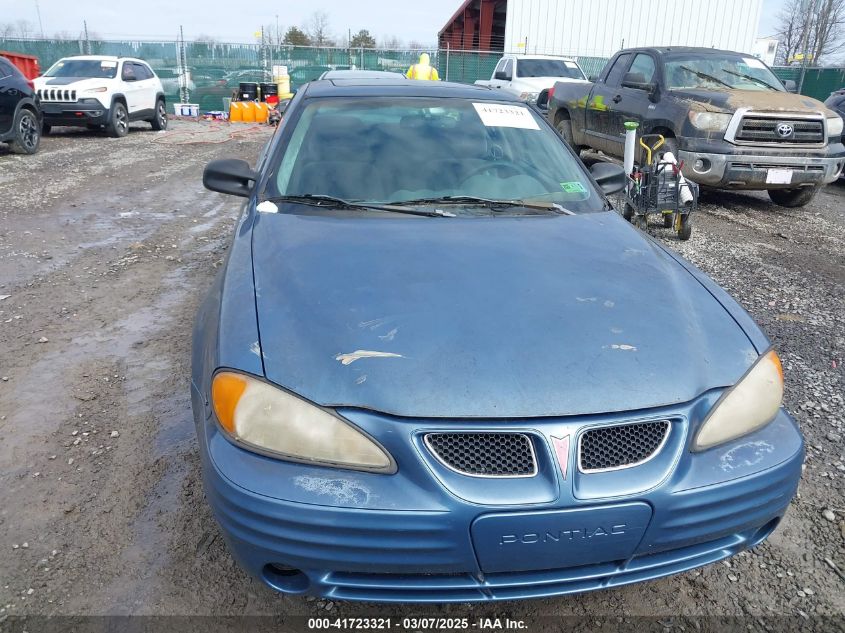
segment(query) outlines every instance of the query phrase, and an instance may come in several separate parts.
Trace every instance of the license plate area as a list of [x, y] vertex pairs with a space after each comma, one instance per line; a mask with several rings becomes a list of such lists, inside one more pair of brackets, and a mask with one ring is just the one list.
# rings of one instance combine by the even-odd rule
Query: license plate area
[[767, 169], [766, 182], [768, 184], [791, 184], [793, 175], [793, 170], [789, 169]]
[[502, 513], [483, 515], [472, 523], [471, 532], [476, 554], [482, 571], [489, 573], [513, 571], [527, 571], [565, 568], [627, 559], [631, 556], [642, 539], [652, 514], [650, 506], [644, 503], [620, 504], [538, 512]]

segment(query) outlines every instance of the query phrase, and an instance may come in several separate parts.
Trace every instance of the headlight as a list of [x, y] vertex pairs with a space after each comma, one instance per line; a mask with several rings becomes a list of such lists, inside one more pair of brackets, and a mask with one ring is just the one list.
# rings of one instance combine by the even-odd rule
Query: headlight
[[780, 360], [775, 351], [771, 350], [759, 358], [755, 364], [736, 385], [726, 391], [705, 419], [694, 440], [692, 447], [694, 451], [701, 451], [755, 431], [772, 421], [777, 414], [781, 405], [783, 396], [783, 373]]
[[843, 128], [843, 119], [839, 116], [827, 118], [827, 131], [829, 137], [834, 136], [838, 136], [842, 134]]
[[83, 89], [79, 92], [84, 93], [100, 93], [105, 92], [109, 89], [106, 87], [97, 87], [95, 88], [91, 88]]
[[539, 92], [523, 92], [519, 95], [519, 99], [523, 101], [530, 102], [528, 103], [536, 102]]
[[693, 126], [701, 130], [707, 131], [718, 132], [725, 131], [733, 115], [728, 113], [701, 112], [695, 111], [689, 111], [689, 119]]
[[237, 373], [225, 371], [215, 374], [212, 385], [212, 401], [217, 420], [227, 435], [244, 448], [296, 461], [313, 462], [331, 466], [383, 472], [394, 472], [394, 462], [382, 448], [362, 432], [336, 415], [278, 388], [259, 380]]

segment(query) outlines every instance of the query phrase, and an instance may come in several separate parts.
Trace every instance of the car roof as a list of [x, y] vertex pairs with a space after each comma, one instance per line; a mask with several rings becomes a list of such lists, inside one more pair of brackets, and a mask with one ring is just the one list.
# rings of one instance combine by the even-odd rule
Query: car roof
[[524, 60], [531, 60], [535, 59], [542, 60], [552, 60], [571, 61], [575, 61], [575, 59], [571, 57], [564, 56], [535, 54], [527, 55], [516, 54], [509, 56], [517, 59], [517, 61]]
[[400, 78], [404, 80], [405, 76], [399, 73], [386, 71], [372, 70], [333, 69], [324, 72], [320, 79], [342, 79], [346, 80], [355, 79], [380, 79], [389, 79]]
[[669, 47], [644, 47], [625, 49], [619, 52], [652, 52], [661, 55], [670, 55], [674, 53], [679, 54], [696, 54], [700, 55], [717, 54], [727, 54], [748, 57], [752, 56], [735, 51], [705, 47], [693, 47], [671, 46]]
[[106, 55], [79, 55], [75, 56], [62, 57], [59, 61], [74, 60], [106, 61], [122, 61], [120, 60], [147, 63], [143, 60], [133, 57], [129, 57]]
[[519, 101], [516, 97], [502, 91], [494, 91], [489, 87], [438, 81], [413, 81], [397, 76], [396, 79], [389, 78], [369, 79], [364, 78], [354, 79], [329, 79], [313, 81], [303, 86], [302, 89], [307, 97], [357, 97], [362, 96], [431, 97], [473, 99], [488, 101]]

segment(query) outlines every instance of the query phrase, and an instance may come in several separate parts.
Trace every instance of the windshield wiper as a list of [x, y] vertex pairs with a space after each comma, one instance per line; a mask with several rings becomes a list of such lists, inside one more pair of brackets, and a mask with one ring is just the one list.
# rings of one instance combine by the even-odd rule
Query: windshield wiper
[[734, 86], [726, 82], [706, 73], [700, 72], [686, 66], [681, 65], [680, 68], [687, 71], [692, 73], [700, 78], [712, 80], [729, 88], [734, 90]]
[[446, 196], [413, 199], [409, 200], [393, 201], [387, 204], [397, 206], [431, 204], [470, 205], [482, 206], [494, 210], [498, 208], [513, 208], [517, 207], [549, 211], [566, 215], [574, 215], [574, 213], [561, 205], [553, 202], [535, 202], [523, 200], [495, 199], [462, 195]]
[[456, 217], [454, 214], [437, 209], [431, 210], [419, 210], [388, 204], [380, 204], [352, 201], [336, 197], [320, 194], [303, 194], [299, 195], [288, 195], [264, 198], [261, 202], [269, 201], [275, 203], [282, 203], [286, 202], [333, 209], [352, 209], [375, 210], [430, 217]]
[[765, 81], [750, 75], [729, 70], [724, 68], [720, 68], [720, 70], [726, 73], [743, 78], [747, 79], [754, 82], [764, 86], [772, 90], [778, 91], [778, 89], [774, 86]]

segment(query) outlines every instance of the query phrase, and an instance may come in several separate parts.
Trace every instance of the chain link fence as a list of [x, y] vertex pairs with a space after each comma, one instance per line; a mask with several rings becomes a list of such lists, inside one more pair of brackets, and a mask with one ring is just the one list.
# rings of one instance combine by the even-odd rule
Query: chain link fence
[[[191, 102], [200, 104], [201, 110], [218, 110], [223, 108], [223, 99], [230, 96], [240, 82], [271, 81], [271, 70], [274, 65], [287, 65], [293, 90], [330, 69], [351, 69], [378, 70], [403, 73], [418, 60], [420, 53], [427, 51], [442, 80], [469, 83], [490, 78], [502, 53], [443, 49], [393, 49], [325, 48], [255, 43], [249, 44], [202, 42], [185, 42], [186, 74], [180, 62], [180, 43], [176, 41], [120, 41], [33, 39], [0, 39], [0, 49], [38, 56], [43, 71], [63, 57], [84, 54], [94, 54], [137, 57], [146, 60], [161, 78], [169, 103], [180, 101], [180, 82], [184, 75]], [[822, 100], [845, 83], [845, 69], [813, 68], [806, 71], [803, 93]], [[607, 61], [605, 57], [575, 54], [570, 56], [576, 59], [587, 76], [598, 75]], [[798, 80], [799, 67], [774, 68], [779, 78]]]

